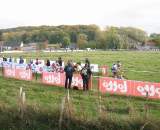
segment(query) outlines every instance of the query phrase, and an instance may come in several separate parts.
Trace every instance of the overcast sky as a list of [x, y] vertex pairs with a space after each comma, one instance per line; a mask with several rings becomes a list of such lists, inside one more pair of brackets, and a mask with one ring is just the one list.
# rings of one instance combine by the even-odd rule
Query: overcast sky
[[66, 24], [64, 25], [87, 24], [96, 24], [103, 28], [106, 26], [130, 26], [137, 27], [146, 31], [149, 33], [154, 33], [152, 32], [160, 33], [160, 0], [0, 0], [0, 28], [8, 28], [20, 26], [27, 26], [50, 25], [59, 25]]

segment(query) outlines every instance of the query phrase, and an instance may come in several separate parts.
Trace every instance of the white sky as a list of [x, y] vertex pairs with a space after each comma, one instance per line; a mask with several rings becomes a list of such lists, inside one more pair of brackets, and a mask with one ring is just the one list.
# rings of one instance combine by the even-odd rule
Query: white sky
[[96, 24], [103, 28], [103, 27], [108, 26], [130, 26], [137, 27], [143, 29], [149, 33], [155, 32], [160, 34], [160, 0], [0, 0], [0, 28], [7, 28], [21, 26], [27, 26], [50, 25], [59, 25], [64, 24], [68, 25], [83, 24]]

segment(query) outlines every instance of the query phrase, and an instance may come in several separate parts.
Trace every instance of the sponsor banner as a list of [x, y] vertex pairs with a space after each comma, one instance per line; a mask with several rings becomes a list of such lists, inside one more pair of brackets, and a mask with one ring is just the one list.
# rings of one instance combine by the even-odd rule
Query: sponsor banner
[[11, 68], [15, 67], [15, 64], [11, 63], [12, 62], [3, 61], [2, 63], [2, 67], [11, 67]]
[[63, 73], [49, 72], [43, 72], [42, 75], [42, 83], [50, 85], [64, 86], [65, 80], [65, 74]]
[[21, 64], [15, 63], [4, 61], [3, 61], [1, 65], [3, 66], [1, 67], [7, 67], [14, 68], [19, 69], [17, 68], [26, 69], [27, 65], [28, 64]]
[[98, 64], [90, 64], [91, 70], [93, 72], [99, 72]]
[[[42, 83], [50, 85], [63, 86], [64, 88], [65, 82], [65, 73], [50, 72], [43, 72], [42, 75]], [[73, 87], [75, 86], [79, 88], [79, 89], [83, 89], [83, 82], [82, 78], [80, 74], [74, 74], [72, 79], [72, 83], [71, 86]], [[92, 84], [90, 81], [89, 88], [91, 88]]]
[[3, 69], [3, 73], [4, 77], [15, 78], [16, 76], [15, 68], [8, 67], [4, 67]]
[[139, 81], [123, 80], [111, 78], [106, 77], [103, 77], [99, 78], [99, 91], [103, 93], [105, 93], [118, 94], [134, 96], [147, 97], [149, 98], [160, 99], [160, 83], [143, 82]]
[[29, 80], [27, 81], [32, 80], [32, 73], [30, 69], [26, 70], [22, 69], [16, 69], [16, 79], [25, 80]]
[[[91, 71], [94, 72], [99, 72], [98, 64], [90, 64]], [[83, 67], [86, 65], [84, 63], [80, 65]]]
[[146, 82], [141, 82], [135, 81], [134, 84], [134, 91], [133, 95], [136, 96], [143, 96], [151, 98], [160, 99], [160, 83], [156, 83]]
[[103, 93], [107, 92], [109, 93], [116, 94], [120, 94], [129, 95], [127, 94], [131, 93], [130, 86], [129, 88], [130, 84], [130, 81], [124, 80], [112, 79], [114, 78], [101, 77], [103, 78], [99, 78], [99, 90]]
[[7, 77], [18, 79], [23, 80], [32, 80], [32, 74], [31, 70], [26, 70], [18, 68], [20, 69], [18, 69], [9, 67], [5, 67], [4, 70], [4, 76]]
[[21, 69], [26, 70], [27, 66], [27, 64], [20, 64], [14, 63], [16, 64], [12, 64], [14, 65], [16, 69]]

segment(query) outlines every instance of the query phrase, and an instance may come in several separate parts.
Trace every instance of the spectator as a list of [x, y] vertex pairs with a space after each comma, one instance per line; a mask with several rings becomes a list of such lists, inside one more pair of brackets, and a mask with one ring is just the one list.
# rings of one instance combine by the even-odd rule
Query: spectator
[[9, 62], [12, 62], [12, 57], [10, 55], [9, 60]]
[[32, 70], [33, 62], [33, 60], [29, 60], [31, 61], [28, 63], [27, 69], [28, 69]]
[[86, 65], [82, 68], [81, 73], [81, 74], [83, 81], [83, 89], [84, 91], [89, 89], [89, 86], [88, 88], [89, 84], [90, 77], [92, 73], [90, 67], [89, 68], [88, 64], [84, 64]]
[[24, 62], [24, 58], [23, 60], [22, 56], [20, 56], [19, 64], [23, 64]]
[[3, 56], [3, 61], [7, 61], [7, 58]]
[[123, 79], [122, 72], [123, 74], [122, 69], [122, 65], [120, 61], [117, 61], [117, 78], [122, 79]]
[[120, 68], [121, 68], [122, 65], [120, 61], [117, 61], [117, 67]]
[[[65, 66], [64, 70], [66, 74], [65, 84], [65, 88], [68, 89], [69, 88], [70, 90], [72, 81], [73, 73], [75, 70], [71, 62], [72, 61], [68, 61], [67, 65]], [[68, 81], [69, 79], [69, 83], [68, 85]]]
[[46, 66], [49, 67], [50, 65], [50, 60], [48, 58], [47, 61]]
[[76, 72], [80, 72], [82, 69], [81, 63], [79, 62], [77, 62], [77, 65], [76, 63], [75, 68]]
[[90, 62], [88, 58], [85, 59], [85, 64], [89, 65], [87, 66], [90, 67]]
[[55, 72], [56, 70], [56, 64], [54, 62], [51, 67], [52, 67], [52, 72]]
[[118, 70], [117, 64], [114, 63], [112, 66], [111, 70], [112, 72], [112, 74], [114, 78], [117, 78], [117, 68]]
[[62, 58], [60, 57], [59, 56], [58, 61], [59, 66], [62, 66]]
[[38, 58], [36, 58], [36, 60], [35, 64], [38, 65], [39, 63]]

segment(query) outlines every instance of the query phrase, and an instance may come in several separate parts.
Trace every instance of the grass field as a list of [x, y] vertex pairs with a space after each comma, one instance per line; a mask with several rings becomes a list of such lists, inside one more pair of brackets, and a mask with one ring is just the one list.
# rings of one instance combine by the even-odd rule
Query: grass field
[[93, 63], [101, 65], [108, 65], [110, 68], [114, 62], [118, 61], [118, 60], [122, 62], [124, 73], [124, 74], [127, 79], [134, 80], [148, 81], [155, 82], [160, 82], [160, 52], [150, 52], [130, 51], [103, 51], [89, 52], [85, 51], [87, 52], [78, 52], [62, 53], [58, 53], [54, 52], [50, 53], [44, 53], [40, 52], [38, 53], [30, 53], [10, 54], [4, 54], [7, 56], [18, 57], [21, 55], [25, 58], [29, 60], [30, 59], [35, 59], [37, 58], [46, 60], [48, 59], [53, 60], [57, 60], [59, 56], [61, 56], [63, 60], [67, 62], [68, 59], [71, 59], [76, 62], [80, 61], [83, 62], [86, 57], [89, 58], [90, 62]]
[[[71, 113], [68, 119], [67, 115], [63, 116], [62, 129], [67, 129], [71, 130], [73, 129], [84, 130], [88, 129], [97, 130], [107, 129], [114, 130], [139, 130], [146, 122], [150, 122], [149, 123], [144, 130], [160, 130], [160, 101], [152, 100], [148, 100], [141, 98], [126, 97], [122, 96], [110, 95], [102, 95], [97, 92], [87, 92], [85, 93], [81, 91], [71, 90], [70, 93], [70, 104]], [[58, 129], [62, 99], [67, 93], [64, 88], [54, 87], [48, 87], [35, 82], [20, 81], [11, 79], [5, 79], [2, 77], [0, 77], [0, 83], [1, 81], [0, 90], [0, 128], [4, 130], [22, 130], [20, 129], [28, 130], [41, 130]], [[23, 89], [26, 93], [26, 107], [23, 118], [21, 120], [21, 115], [19, 109], [19, 104], [18, 95], [20, 86], [24, 88]], [[67, 105], [65, 105], [65, 109], [69, 110], [68, 109]], [[101, 96], [101, 100], [99, 100], [100, 94]], [[148, 106], [147, 112], [146, 110], [146, 106]]]
[[[62, 105], [62, 101], [67, 94], [67, 91], [60, 87], [48, 86], [40, 84], [39, 81], [34, 80], [33, 82], [22, 81], [0, 77], [0, 130], [59, 130], [57, 129], [66, 130], [134, 130], [160, 130], [160, 100], [150, 100], [143, 98], [138, 98], [121, 96], [105, 94], [106, 95], [102, 95], [97, 91], [92, 91], [86, 92], [74, 90], [70, 90], [70, 100], [63, 105], [65, 109], [64, 108], [63, 117], [61, 114]], [[160, 53], [156, 52], [92, 52], [76, 53], [26, 53], [22, 54], [23, 57], [28, 59], [32, 58], [53, 59], [53, 60], [60, 56], [66, 61], [69, 59], [73, 59], [75, 61], [84, 61], [85, 57], [88, 57], [92, 63], [98, 63], [100, 66], [105, 64], [111, 66], [112, 63], [119, 60], [121, 61], [125, 70], [125, 76], [129, 79], [149, 81], [160, 82]], [[22, 108], [21, 103], [18, 96], [20, 87], [22, 87], [26, 94], [26, 102]], [[21, 54], [7, 54], [8, 56], [11, 55], [14, 57], [18, 57]], [[58, 122], [61, 116], [62, 121]], [[23, 109], [23, 115], [21, 114]]]

